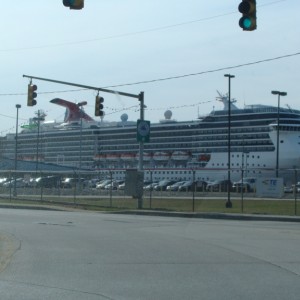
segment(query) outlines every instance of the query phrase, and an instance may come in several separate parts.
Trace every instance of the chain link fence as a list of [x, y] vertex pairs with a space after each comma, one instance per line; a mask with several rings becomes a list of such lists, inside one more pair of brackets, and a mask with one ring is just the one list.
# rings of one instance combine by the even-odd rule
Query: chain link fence
[[[15, 172], [11, 170], [2, 170], [0, 174], [0, 196], [2, 202], [35, 203], [44, 204], [74, 206], [89, 209], [134, 209], [138, 208], [149, 209], [192, 212], [224, 212], [292, 215], [299, 215], [298, 203], [300, 196], [300, 181], [298, 177], [300, 170], [296, 169], [290, 170], [281, 170], [278, 178], [271, 176], [266, 177], [261, 175], [257, 169], [257, 176], [245, 176], [241, 171], [237, 177], [233, 170], [230, 177], [235, 180], [228, 181], [227, 177], [211, 181], [197, 178], [197, 171], [192, 170], [190, 178], [170, 178], [159, 181], [153, 180], [152, 171], [145, 176], [142, 201], [138, 207], [138, 198], [125, 194], [125, 177], [117, 170], [111, 170], [92, 172], [75, 171], [69, 172]], [[272, 194], [258, 192], [258, 181], [267, 184], [281, 180], [281, 184], [277, 186], [277, 192]], [[207, 178], [212, 178], [214, 170], [207, 170]], [[228, 201], [232, 204], [230, 208], [226, 205]]]

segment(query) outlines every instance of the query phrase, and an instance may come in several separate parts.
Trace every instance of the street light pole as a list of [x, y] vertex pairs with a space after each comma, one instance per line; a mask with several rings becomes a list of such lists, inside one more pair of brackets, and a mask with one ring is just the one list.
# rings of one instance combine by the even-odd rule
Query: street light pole
[[235, 76], [230, 74], [226, 74], [223, 76], [228, 78], [228, 176], [227, 181], [228, 179], [227, 186], [227, 193], [228, 191], [227, 197], [226, 208], [232, 208], [232, 203], [230, 199], [231, 179], [231, 166], [230, 168], [231, 162], [230, 160], [231, 156], [231, 138], [230, 134], [231, 128], [231, 78], [234, 78]]
[[14, 180], [15, 178], [14, 183], [14, 196], [17, 196], [16, 184], [17, 174], [16, 176], [17, 168], [17, 161], [18, 139], [18, 117], [19, 113], [18, 115], [19, 108], [21, 108], [21, 106], [20, 104], [16, 104], [17, 113], [16, 118], [16, 128], [15, 145], [15, 166], [14, 164], [15, 173]]
[[38, 115], [37, 119], [38, 123], [37, 141], [36, 146], [36, 176], [37, 176], [39, 161], [39, 146], [40, 130], [40, 110], [38, 110]]
[[[144, 148], [144, 142], [142, 141], [140, 141], [139, 146], [139, 155], [138, 170], [142, 176], [141, 181], [143, 181], [139, 183], [142, 187], [144, 179], [143, 156]], [[141, 92], [139, 95], [140, 107], [140, 120], [144, 121], [144, 92]], [[138, 201], [137, 205], [138, 209], [142, 209], [143, 207], [143, 188], [141, 188], [141, 192], [138, 196]]]
[[278, 178], [279, 168], [279, 131], [280, 113], [280, 96], [285, 96], [288, 94], [285, 92], [276, 91], [272, 91], [270, 92], [274, 95], [278, 95], [277, 115], [277, 134], [276, 157], [276, 178]]

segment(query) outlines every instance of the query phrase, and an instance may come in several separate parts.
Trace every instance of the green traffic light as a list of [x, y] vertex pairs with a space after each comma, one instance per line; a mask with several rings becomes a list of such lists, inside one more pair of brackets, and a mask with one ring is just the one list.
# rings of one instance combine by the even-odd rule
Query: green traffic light
[[245, 16], [243, 17], [239, 20], [239, 25], [242, 29], [247, 31], [251, 31], [256, 29], [256, 20], [250, 17]]
[[256, 0], [242, 0], [238, 7], [239, 12], [243, 14], [242, 18], [239, 21], [239, 26], [245, 31], [252, 31], [256, 29], [257, 28], [256, 19]]
[[246, 17], [243, 21], [243, 27], [247, 29], [251, 28], [252, 24], [251, 19], [247, 18]]

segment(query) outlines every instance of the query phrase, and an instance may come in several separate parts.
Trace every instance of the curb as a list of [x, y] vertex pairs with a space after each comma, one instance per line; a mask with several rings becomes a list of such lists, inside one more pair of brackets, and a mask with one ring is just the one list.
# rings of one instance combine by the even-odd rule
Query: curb
[[296, 216], [288, 216], [266, 215], [261, 215], [239, 214], [217, 213], [202, 213], [174, 212], [156, 211], [152, 211], [142, 210], [140, 211], [136, 210], [131, 211], [126, 211], [112, 212], [115, 214], [141, 215], [150, 216], [178, 217], [185, 218], [192, 218], [213, 219], [230, 220], [253, 221], [266, 221], [289, 222], [300, 222], [300, 217]]
[[[288, 222], [300, 222], [300, 216], [289, 216], [271, 215], [249, 214], [242, 214], [218, 213], [184, 212], [163, 211], [153, 210], [122, 210], [120, 211], [105, 211], [106, 214], [120, 214], [129, 215], [152, 216], [172, 217], [185, 218], [191, 218], [198, 219], [196, 218], [209, 219], [231, 220], [250, 221], [265, 221]], [[58, 211], [77, 211], [81, 208], [75, 208], [60, 206], [31, 205], [15, 204], [0, 204], [0, 208], [25, 209], [39, 210]], [[86, 210], [80, 210], [83, 211], [88, 211]]]

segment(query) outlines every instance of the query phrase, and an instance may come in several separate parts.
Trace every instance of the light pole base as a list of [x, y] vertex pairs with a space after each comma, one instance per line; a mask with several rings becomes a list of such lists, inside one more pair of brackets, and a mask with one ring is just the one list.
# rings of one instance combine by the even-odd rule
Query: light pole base
[[225, 206], [227, 207], [225, 208], [232, 208], [232, 202], [231, 201], [227, 201]]

